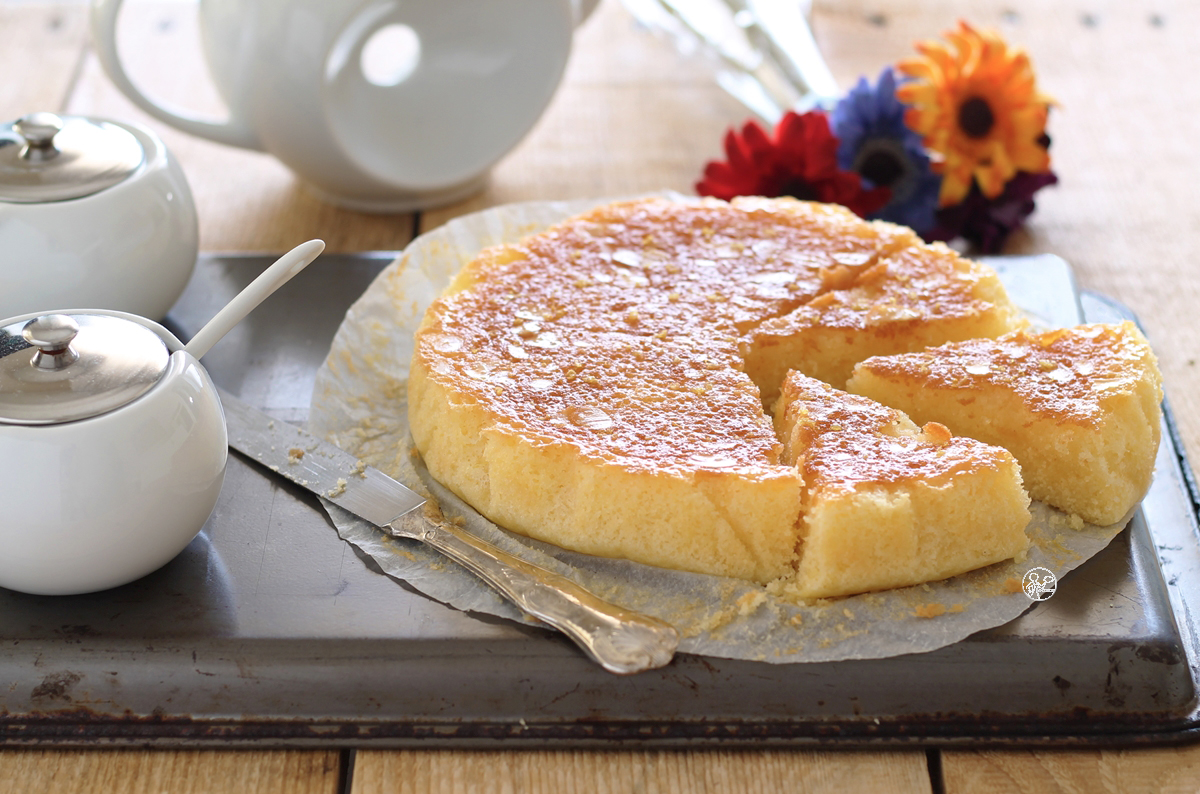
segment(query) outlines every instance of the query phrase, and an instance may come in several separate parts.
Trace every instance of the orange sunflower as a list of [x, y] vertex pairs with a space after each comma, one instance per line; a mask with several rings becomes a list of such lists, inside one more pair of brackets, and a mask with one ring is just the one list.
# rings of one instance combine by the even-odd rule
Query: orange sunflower
[[923, 137], [924, 144], [935, 156], [934, 168], [944, 175], [939, 200], [942, 207], [957, 204], [966, 197], [974, 179], [985, 197], [996, 198], [1017, 172], [1042, 173], [1051, 168], [1045, 128], [1051, 98], [1037, 91], [1035, 76], [1026, 52], [1009, 46], [996, 32], [979, 32], [961, 20], [958, 29], [944, 33], [945, 41], [920, 42], [916, 49], [923, 55], [899, 62], [898, 69], [911, 79], [898, 86], [897, 97], [911, 106], [904, 117], [907, 125]]

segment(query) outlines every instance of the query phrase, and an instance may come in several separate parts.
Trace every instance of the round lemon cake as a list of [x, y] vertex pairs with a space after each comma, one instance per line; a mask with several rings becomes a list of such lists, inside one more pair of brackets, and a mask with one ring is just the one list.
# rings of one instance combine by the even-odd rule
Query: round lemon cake
[[[955, 339], [998, 335], [1024, 325], [993, 270], [960, 257], [945, 246], [924, 244], [908, 228], [862, 220], [842, 207], [782, 199], [685, 202], [655, 199], [608, 204], [512, 244], [487, 249], [465, 267], [428, 310], [418, 331], [409, 382], [409, 421], [415, 444], [432, 476], [504, 528], [576, 551], [766, 583], [803, 572], [806, 485], [804, 469], [785, 459], [785, 447], [767, 411], [790, 368], [833, 381], [868, 356], [912, 350]], [[953, 565], [857, 577], [850, 589], [888, 587], [956, 574], [1024, 549], [1024, 517], [1006, 508], [1008, 546], [972, 550], [968, 533], [957, 527], [929, 528], [960, 548]], [[800, 588], [809, 596], [847, 592], [845, 582]], [[964, 499], [987, 498], [976, 489], [963, 488]], [[1008, 506], [1011, 492], [995, 497]]]

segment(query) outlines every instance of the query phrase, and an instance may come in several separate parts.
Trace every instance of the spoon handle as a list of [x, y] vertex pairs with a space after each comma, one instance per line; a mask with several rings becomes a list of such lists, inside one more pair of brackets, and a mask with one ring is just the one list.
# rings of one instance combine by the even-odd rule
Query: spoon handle
[[249, 284], [200, 329], [183, 349], [198, 360], [247, 315], [272, 293], [311, 263], [326, 247], [322, 240], [316, 239], [300, 244], [282, 256]]

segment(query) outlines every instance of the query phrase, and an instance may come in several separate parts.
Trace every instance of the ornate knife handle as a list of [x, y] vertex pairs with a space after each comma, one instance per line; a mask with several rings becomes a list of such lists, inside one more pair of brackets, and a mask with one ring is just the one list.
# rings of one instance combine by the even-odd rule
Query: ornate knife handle
[[462, 565], [485, 581], [522, 610], [561, 630], [593, 659], [608, 671], [619, 674], [635, 673], [664, 666], [671, 661], [679, 640], [677, 630], [663, 621], [609, 604], [568, 579], [545, 569], [514, 557], [498, 548], [451, 525], [427, 520], [418, 509], [393, 520], [389, 526], [394, 535], [422, 541]]

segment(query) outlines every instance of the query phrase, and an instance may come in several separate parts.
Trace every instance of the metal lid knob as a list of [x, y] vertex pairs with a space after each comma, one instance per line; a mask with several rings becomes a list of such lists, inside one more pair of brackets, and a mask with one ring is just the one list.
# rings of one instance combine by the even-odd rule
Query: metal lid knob
[[0, 124], [0, 202], [35, 203], [73, 199], [91, 195], [125, 180], [136, 171], [145, 159], [145, 150], [132, 132], [116, 124], [79, 117], [63, 117], [47, 112], [35, 112], [22, 117], [9, 124]]
[[22, 335], [25, 340], [38, 349], [31, 361], [32, 365], [40, 369], [57, 370], [68, 366], [78, 360], [79, 354], [70, 345], [80, 331], [79, 324], [68, 315], [52, 314], [30, 320], [23, 328]]
[[37, 112], [18, 119], [12, 126], [13, 130], [26, 141], [26, 149], [18, 154], [28, 160], [46, 160], [58, 155], [60, 151], [54, 147], [54, 138], [64, 126], [61, 118], [55, 114], [46, 112]]

